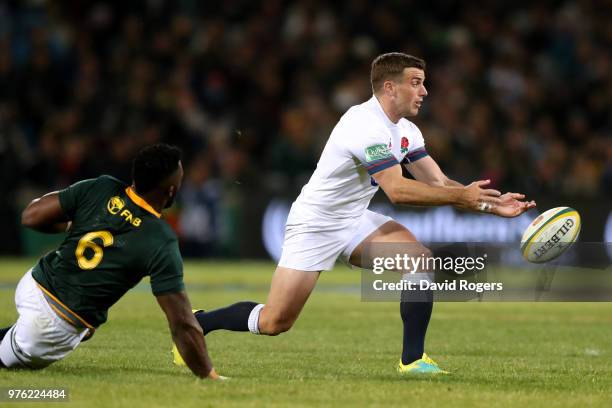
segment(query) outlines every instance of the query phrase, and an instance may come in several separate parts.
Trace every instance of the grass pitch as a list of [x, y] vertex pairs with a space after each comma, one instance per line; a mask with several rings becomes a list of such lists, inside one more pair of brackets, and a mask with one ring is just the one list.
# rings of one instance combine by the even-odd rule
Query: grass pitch
[[[335, 271], [322, 274], [316, 289], [293, 329], [278, 337], [255, 336], [249, 333], [214, 332], [207, 336], [208, 347], [218, 372], [232, 379], [222, 383], [197, 380], [188, 370], [172, 367], [170, 353], [171, 340], [166, 322], [146, 282], [131, 291], [110, 310], [109, 319], [89, 342], [84, 343], [65, 360], [38, 372], [0, 370], [0, 387], [23, 388], [68, 387], [70, 395], [69, 407], [199, 407], [398, 406], [438, 407], [543, 406], [612, 406], [612, 303], [436, 303], [428, 334], [427, 352], [452, 375], [432, 378], [401, 378], [394, 372], [401, 350], [401, 322], [397, 303], [365, 303], [360, 301], [358, 272], [339, 266]], [[185, 270], [187, 288], [194, 307], [211, 309], [241, 300], [264, 301], [274, 266], [267, 263], [188, 263]], [[33, 260], [0, 260], [0, 328], [13, 323], [16, 317], [13, 297], [16, 284]], [[14, 405], [40, 407], [41, 403]]]

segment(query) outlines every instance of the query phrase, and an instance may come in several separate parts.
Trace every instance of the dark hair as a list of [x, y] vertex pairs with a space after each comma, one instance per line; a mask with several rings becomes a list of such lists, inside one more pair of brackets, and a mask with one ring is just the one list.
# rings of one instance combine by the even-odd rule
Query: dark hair
[[132, 178], [137, 191], [140, 193], [146, 193], [158, 187], [164, 180], [178, 169], [182, 153], [178, 147], [165, 144], [155, 144], [141, 149], [137, 154], [133, 160], [132, 167]]
[[426, 64], [424, 60], [404, 53], [393, 52], [380, 55], [373, 60], [371, 68], [371, 83], [373, 92], [376, 93], [385, 81], [390, 79], [395, 80], [403, 73], [404, 69], [414, 67], [425, 71]]

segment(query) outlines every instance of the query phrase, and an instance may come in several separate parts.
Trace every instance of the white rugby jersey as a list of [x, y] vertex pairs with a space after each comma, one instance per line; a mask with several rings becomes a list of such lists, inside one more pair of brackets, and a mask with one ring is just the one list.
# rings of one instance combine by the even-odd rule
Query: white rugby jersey
[[407, 163], [415, 161], [427, 155], [422, 134], [416, 125], [405, 118], [400, 119], [395, 125], [387, 116], [376, 97], [372, 96], [368, 101], [350, 108], [341, 118], [333, 130], [313, 174], [294, 203], [286, 226], [300, 226], [309, 230], [316, 230], [322, 228], [343, 228], [346, 224], [359, 218], [368, 207], [371, 199], [379, 188], [371, 176], [376, 173], [399, 163]]

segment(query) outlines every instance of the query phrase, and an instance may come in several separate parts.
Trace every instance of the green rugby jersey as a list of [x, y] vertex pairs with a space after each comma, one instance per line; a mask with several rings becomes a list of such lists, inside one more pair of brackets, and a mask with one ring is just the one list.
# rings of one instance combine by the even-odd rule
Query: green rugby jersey
[[110, 176], [101, 176], [95, 179], [81, 181], [59, 192], [59, 198], [63, 211], [72, 221], [71, 229], [59, 249], [44, 256], [33, 269], [33, 278], [71, 310], [95, 328], [106, 321], [108, 309], [145, 276], [149, 276], [153, 295], [178, 292], [184, 289], [182, 260], [176, 236], [169, 226], [151, 206], [127, 185]]

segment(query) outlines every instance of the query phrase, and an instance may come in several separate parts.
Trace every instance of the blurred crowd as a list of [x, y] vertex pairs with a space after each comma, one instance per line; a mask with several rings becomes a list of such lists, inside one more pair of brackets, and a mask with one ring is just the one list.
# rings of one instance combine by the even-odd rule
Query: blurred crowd
[[157, 0], [76, 2], [74, 1], [0, 2], [0, 180], [4, 189], [0, 203], [0, 222], [16, 234], [17, 213], [33, 196], [103, 172], [130, 181], [130, 159], [140, 146], [164, 140], [184, 148], [186, 176], [177, 212], [170, 218], [182, 238], [187, 255], [229, 254], [250, 196], [261, 192], [293, 195], [308, 178], [335, 122], [348, 107], [370, 98], [369, 70], [372, 59], [381, 52], [403, 51], [426, 59], [428, 96], [420, 116], [414, 119], [424, 134], [428, 150], [450, 177], [466, 183], [485, 176], [505, 190], [518, 190], [532, 195], [553, 194], [594, 197], [612, 193], [612, 32], [610, 3], [585, 1], [494, 2], [488, 6], [441, 0], [414, 2], [352, 0], [331, 2], [312, 0], [254, 2], [243, 0], [215, 2]]

